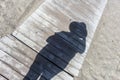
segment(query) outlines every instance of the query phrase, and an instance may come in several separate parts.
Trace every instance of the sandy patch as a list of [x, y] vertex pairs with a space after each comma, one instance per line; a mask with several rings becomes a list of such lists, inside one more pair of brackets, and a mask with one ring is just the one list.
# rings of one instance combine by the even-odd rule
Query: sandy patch
[[4, 35], [12, 33], [19, 24], [23, 22], [26, 17], [27, 19], [27, 15], [28, 17], [36, 8], [37, 7], [39, 6], [41, 1], [44, 1], [42, 0], [0, 0], [0, 37], [4, 36]]

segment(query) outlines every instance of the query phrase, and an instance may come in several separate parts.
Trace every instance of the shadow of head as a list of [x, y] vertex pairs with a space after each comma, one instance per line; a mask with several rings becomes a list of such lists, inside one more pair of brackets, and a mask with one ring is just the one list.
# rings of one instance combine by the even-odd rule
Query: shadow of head
[[86, 24], [83, 22], [79, 22], [73, 21], [75, 22], [71, 22], [69, 26], [70, 32], [73, 34], [77, 35], [79, 37], [75, 37], [75, 38], [79, 43], [80, 44], [76, 47], [78, 47], [77, 51], [81, 53], [83, 53], [85, 51], [86, 45], [86, 41], [87, 33]]
[[88, 37], [87, 36], [86, 24], [83, 22], [77, 22], [75, 21], [71, 23], [69, 27], [70, 31], [71, 32], [76, 33], [79, 37], [84, 38]]

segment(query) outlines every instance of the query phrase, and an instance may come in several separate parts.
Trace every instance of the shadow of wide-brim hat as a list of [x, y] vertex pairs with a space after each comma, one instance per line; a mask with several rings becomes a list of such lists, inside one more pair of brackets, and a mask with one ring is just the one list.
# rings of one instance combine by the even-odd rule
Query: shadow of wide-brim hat
[[77, 22], [75, 21], [71, 23], [69, 27], [70, 31], [76, 34], [80, 37], [84, 38], [88, 36], [87, 35], [86, 24], [83, 22]]

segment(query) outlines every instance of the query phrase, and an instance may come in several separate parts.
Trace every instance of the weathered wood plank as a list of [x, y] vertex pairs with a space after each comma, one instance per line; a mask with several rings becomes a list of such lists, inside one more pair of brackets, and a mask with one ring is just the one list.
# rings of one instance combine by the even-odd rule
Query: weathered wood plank
[[[80, 17], [81, 18], [85, 18], [83, 19], [87, 18], [86, 21], [88, 18], [88, 22], [90, 20], [93, 24], [95, 20], [93, 20], [98, 18], [96, 17], [100, 15], [99, 14], [95, 12], [99, 10], [97, 9], [96, 11], [93, 7], [92, 9], [91, 6], [92, 4], [88, 6], [89, 5], [84, 4], [82, 1], [76, 0], [78, 1], [68, 0], [64, 1], [58, 0], [52, 0], [53, 2], [52, 3], [56, 4], [54, 5], [58, 4], [56, 5], [62, 8], [60, 9], [64, 8], [64, 11], [70, 12], [72, 12], [68, 14], [71, 14], [72, 13], [76, 16]], [[98, 5], [94, 7], [97, 8], [101, 6], [99, 5], [101, 4], [97, 3]], [[93, 4], [95, 1], [96, 0], [93, 0]], [[80, 14], [80, 15], [77, 14], [81, 13]], [[88, 1], [83, 1], [86, 2]]]
[[20, 62], [27, 66], [31, 66], [29, 65], [32, 64], [32, 60], [28, 58], [16, 50], [15, 48], [11, 47], [10, 47], [6, 45], [1, 42], [0, 43], [0, 49], [7, 53], [11, 56], [18, 60]]
[[0, 74], [0, 80], [8, 80], [6, 77]]
[[[0, 53], [3, 55], [0, 55], [0, 61], [4, 62], [6, 64], [5, 68], [7, 66], [13, 70], [14, 73], [14, 70], [17, 74], [12, 73], [8, 75], [11, 76], [10, 78], [9, 76], [8, 79], [10, 79], [11, 80], [11, 79], [12, 76], [15, 77], [12, 75], [15, 75], [20, 74], [18, 75], [22, 76], [20, 80], [22, 80], [26, 74], [29, 70], [29, 68], [28, 68], [21, 63], [19, 62], [15, 59], [10, 56], [6, 53], [0, 50]], [[31, 74], [27, 76], [26, 80], [27, 79], [28, 80], [31, 76], [34, 77], [38, 75], [38, 74], [33, 71], [31, 71]], [[5, 74], [1, 73], [2, 74], [5, 76], [7, 76]], [[42, 79], [44, 79], [43, 76]], [[15, 80], [13, 78], [12, 80]], [[5, 72], [8, 73], [10, 72]], [[7, 67], [6, 69], [8, 69]], [[3, 65], [3, 67], [4, 67], [4, 66]], [[6, 70], [5, 69], [5, 71], [6, 71]]]
[[15, 32], [12, 34], [14, 36], [25, 43], [26, 44], [28, 45], [29, 43], [29, 46], [35, 50], [40, 50], [38, 49], [42, 50], [41, 49], [38, 44], [37, 44], [30, 40], [30, 38], [28, 38], [24, 35], [21, 33], [17, 31], [13, 31]]
[[[8, 65], [4, 64], [1, 60], [0, 62], [0, 73], [2, 73], [2, 75], [3, 75], [7, 78], [11, 80], [22, 80], [23, 78], [23, 76], [22, 76], [15, 71], [11, 69]], [[11, 74], [12, 74], [12, 75], [11, 76]]]
[[[51, 24], [53, 25], [50, 27], [55, 27], [59, 29], [59, 32], [61, 30], [66, 30], [67, 32], [70, 21], [71, 23], [71, 18], [66, 15], [59, 10], [56, 11], [56, 9], [58, 8], [54, 7], [54, 3], [53, 5], [49, 3], [45, 3], [48, 5], [44, 5], [36, 10], [36, 12], [32, 15], [31, 16], [33, 17], [37, 17], [37, 14], [39, 18], [40, 17], [47, 21]], [[64, 29], [63, 28], [64, 26]]]
[[[70, 8], [69, 6], [63, 7], [66, 5], [63, 6], [58, 7], [59, 4], [58, 5], [59, 1], [52, 0], [51, 2], [49, 1], [50, 2], [46, 3], [50, 5], [45, 5], [43, 8], [43, 9], [40, 8], [39, 10], [42, 10], [42, 13], [43, 11], [45, 16], [45, 14], [49, 14], [54, 21], [55, 22], [50, 22], [52, 23], [58, 27], [57, 23], [58, 24], [59, 24], [62, 30], [66, 30], [67, 29], [68, 30], [66, 26], [69, 26], [69, 23], [72, 21], [77, 20], [74, 18], [77, 18], [73, 16], [76, 16], [72, 13], [74, 13], [72, 10], [72, 8], [71, 11], [66, 11], [65, 12], [66, 7], [68, 7]], [[79, 22], [80, 20], [83, 21], [83, 19], [81, 18], [79, 18]], [[67, 1], [62, 1], [60, 3], [64, 3]], [[65, 29], [61, 27], [62, 26], [66, 27], [65, 28]], [[49, 19], [44, 17], [46, 19], [50, 21]], [[71, 1], [68, 2], [71, 3]], [[46, 15], [47, 17], [49, 16], [47, 15]], [[71, 13], [68, 13], [69, 12]]]
[[[10, 35], [9, 37], [9, 35], [5, 37], [0, 41], [3, 43], [7, 45], [9, 45], [9, 47], [13, 47], [14, 48], [18, 51], [20, 52], [18, 53], [21, 53], [26, 57], [30, 58], [31, 60], [35, 60], [33, 59], [35, 58], [37, 53], [36, 53], [32, 50], [29, 48], [25, 46], [27, 45], [25, 45], [16, 39], [12, 36]], [[30, 55], [30, 53], [33, 53], [35, 55]]]
[[[0, 53], [3, 55], [0, 55], [0, 61], [2, 61], [8, 65], [10, 66], [8, 67], [11, 67], [14, 71], [18, 72], [21, 76], [25, 76], [26, 74], [27, 71], [28, 73], [29, 68], [26, 67], [26, 66], [19, 62], [17, 60], [10, 56], [6, 53], [0, 50]], [[33, 73], [35, 74], [34, 71]]]

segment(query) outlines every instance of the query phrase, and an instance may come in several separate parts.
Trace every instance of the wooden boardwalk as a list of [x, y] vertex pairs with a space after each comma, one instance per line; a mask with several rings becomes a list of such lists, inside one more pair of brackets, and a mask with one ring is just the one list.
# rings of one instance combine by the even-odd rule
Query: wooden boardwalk
[[[89, 48], [91, 42], [95, 31], [102, 14], [105, 6], [107, 2], [107, 0], [46, 0], [45, 2], [41, 4], [37, 10], [29, 17], [26, 19], [24, 23], [20, 26], [10, 35], [6, 36], [1, 39], [0, 40], [0, 80], [53, 80], [72, 80], [78, 75], [85, 57], [86, 53]], [[76, 25], [74, 21], [79, 22], [84, 22], [79, 24], [80, 29], [79, 27], [76, 32], [75, 30], [76, 29], [72, 27], [71, 31], [70, 33], [69, 26], [75, 26]], [[78, 34], [80, 31], [81, 35]]]

